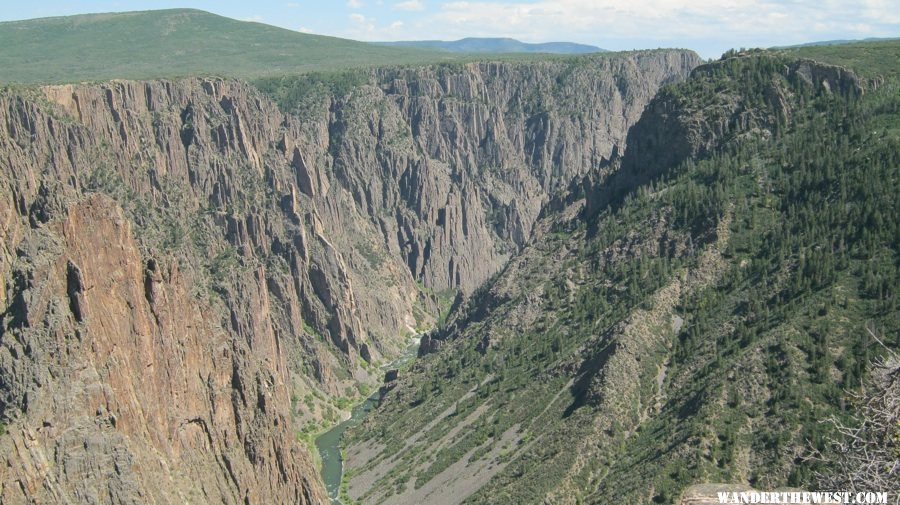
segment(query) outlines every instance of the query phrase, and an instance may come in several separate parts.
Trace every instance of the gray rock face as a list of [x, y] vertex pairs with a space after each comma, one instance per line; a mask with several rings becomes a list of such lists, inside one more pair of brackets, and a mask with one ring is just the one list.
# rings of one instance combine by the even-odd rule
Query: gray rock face
[[[309, 280], [252, 258], [273, 258], [275, 249], [301, 265], [321, 257], [307, 251], [302, 231], [274, 219], [264, 200], [243, 211], [220, 211], [229, 205], [245, 205], [250, 188], [234, 180], [247, 177], [266, 123], [220, 112], [217, 127], [211, 127], [215, 81], [186, 81], [179, 83], [127, 83], [6, 92], [0, 98], [2, 164], [0, 170], [2, 228], [0, 314], [0, 408], [9, 433], [0, 439], [5, 464], [0, 472], [0, 500], [4, 503], [171, 503], [194, 502], [249, 503], [321, 503], [325, 495], [309, 455], [296, 441], [291, 403], [292, 373], [300, 364], [289, 351], [303, 342], [298, 290]], [[307, 361], [319, 362], [314, 351]]]
[[323, 398], [347, 395], [348, 386], [381, 381], [363, 365], [399, 352], [402, 333], [430, 324], [436, 299], [422, 291], [472, 290], [493, 274], [527, 241], [543, 206], [590, 170], [604, 166], [625, 141], [627, 130], [662, 83], [683, 78], [700, 60], [691, 52], [664, 51], [589, 58], [576, 62], [510, 63], [377, 71], [343, 96], [323, 96], [307, 116], [284, 115], [269, 98], [243, 82], [213, 79], [91, 84], [0, 91], [0, 412], [9, 432], [0, 439], [5, 464], [0, 469], [0, 502], [131, 503], [144, 502], [321, 503], [325, 496], [308, 453], [295, 439], [296, 430], [332, 411]]
[[494, 273], [530, 238], [532, 226], [550, 197], [567, 191], [571, 184], [589, 171], [607, 165], [614, 153], [623, 151], [627, 133], [662, 83], [683, 79], [700, 62], [694, 53], [675, 51], [637, 53], [610, 57], [598, 56], [570, 62], [540, 62], [528, 64], [490, 63], [422, 69], [376, 71], [370, 84], [331, 104], [329, 131], [340, 132], [339, 144], [332, 144], [335, 176], [382, 231], [389, 253], [404, 259], [412, 274], [434, 290], [460, 289], [468, 294]]
[[[757, 283], [728, 277], [747, 266], [755, 253], [736, 253], [739, 235], [755, 213], [754, 205], [783, 190], [742, 191], [764, 177], [779, 156], [771, 154], [791, 144], [784, 137], [765, 143], [780, 132], [803, 129], [814, 96], [860, 92], [854, 76], [840, 68], [764, 56], [744, 62], [725, 61], [696, 69], [689, 84], [659, 93], [629, 132], [626, 155], [587, 175], [585, 196], [546, 212], [536, 223], [528, 244], [469, 300], [452, 311], [440, 329], [422, 336], [422, 359], [400, 376], [373, 415], [348, 433], [347, 462], [350, 472], [348, 494], [361, 503], [383, 504], [444, 503], [706, 503], [715, 496], [716, 486], [692, 488], [681, 497], [674, 470], [706, 459], [715, 474], [725, 460], [710, 457], [703, 437], [718, 440], [727, 429], [717, 423], [728, 408], [726, 387], [740, 380], [752, 384], [768, 374], [758, 352], [784, 336], [778, 323], [771, 339], [757, 346], [741, 343], [729, 366], [699, 370], [720, 357], [719, 335], [734, 334], [740, 300]], [[702, 204], [691, 213], [709, 219], [690, 227], [678, 222], [680, 192], [694, 184], [740, 186], [723, 190], [728, 209], [720, 212]], [[743, 142], [753, 142], [753, 155], [722, 156], [723, 173], [752, 158], [740, 182], [716, 180], [702, 158], [742, 147]], [[790, 455], [780, 471], [763, 458], [738, 462], [732, 476], [787, 480], [796, 462]], [[698, 332], [698, 314], [705, 303], [723, 304], [722, 319]], [[738, 402], [769, 406], [773, 395], [751, 384]], [[795, 434], [789, 423], [768, 421], [753, 427]], [[688, 332], [700, 333], [698, 346], [678, 357]], [[796, 450], [774, 449], [786, 455], [805, 450], [804, 439]], [[717, 386], [722, 397], [700, 400]], [[613, 207], [630, 191], [636, 199]], [[672, 178], [648, 184], [668, 172]], [[764, 437], [747, 438], [748, 447]], [[790, 216], [775, 211], [776, 221]], [[689, 478], [705, 479], [703, 470]], [[740, 373], [722, 372], [746, 366]]]

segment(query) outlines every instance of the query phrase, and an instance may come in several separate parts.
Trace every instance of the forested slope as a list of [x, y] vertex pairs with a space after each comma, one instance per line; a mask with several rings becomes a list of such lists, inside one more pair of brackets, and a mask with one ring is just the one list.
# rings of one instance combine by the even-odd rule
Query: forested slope
[[803, 459], [812, 447], [827, 451], [828, 416], [843, 417], [854, 408], [847, 393], [859, 388], [870, 360], [884, 351], [868, 335], [868, 327], [889, 346], [898, 348], [898, 201], [900, 190], [900, 100], [896, 81], [879, 77], [864, 81], [847, 69], [770, 52], [738, 53], [696, 69], [689, 80], [663, 89], [631, 130], [620, 169], [607, 175], [589, 174], [570, 204], [544, 216], [523, 253], [451, 315], [448, 323], [425, 340], [426, 355], [394, 385], [373, 417], [356, 432], [348, 450], [351, 468], [348, 495], [365, 503], [406, 503], [439, 498], [446, 503], [611, 503], [676, 503], [687, 485], [708, 482], [742, 483], [767, 489], [788, 485], [811, 486], [816, 465]]

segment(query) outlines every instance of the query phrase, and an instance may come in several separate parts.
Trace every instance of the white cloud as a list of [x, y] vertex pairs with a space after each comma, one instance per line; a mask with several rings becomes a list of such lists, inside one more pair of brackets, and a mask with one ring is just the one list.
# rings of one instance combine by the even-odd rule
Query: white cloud
[[420, 0], [407, 0], [395, 4], [393, 8], [399, 10], [414, 11], [421, 11], [425, 9], [424, 3]]
[[887, 24], [900, 24], [900, 4], [895, 0], [860, 0], [859, 2], [862, 12], [863, 17], [872, 22]]
[[363, 7], [364, 5], [362, 1], [360, 0], [348, 0], [347, 2], [347, 6], [352, 9], [359, 9]]
[[288, 8], [295, 9], [300, 7], [301, 6], [300, 3], [296, 2], [288, 2], [284, 5]]
[[358, 37], [366, 39], [371, 38], [372, 35], [376, 30], [375, 20], [358, 13], [353, 13], [349, 15], [353, 25], [351, 31]]
[[[633, 47], [679, 46], [696, 48], [710, 55], [733, 46], [762, 46], [794, 43], [829, 38], [848, 38], [887, 35], [900, 29], [900, 11], [897, 0], [861, 0], [857, 3], [843, 0], [654, 0], [629, 1], [619, 0], [469, 0], [444, 2], [437, 13], [422, 20], [422, 27], [416, 35], [436, 34], [445, 39], [467, 36], [508, 36], [529, 41], [572, 40], [618, 49]], [[873, 26], [881, 24], [880, 32]]]
[[[396, 40], [402, 36], [405, 36], [409, 28], [407, 20], [396, 19], [392, 21], [379, 22], [378, 19], [357, 12], [349, 14], [349, 26], [342, 35], [352, 39], [369, 41], [388, 40]], [[413, 20], [411, 24], [418, 25], [417, 21]]]
[[264, 21], [264, 17], [260, 15], [254, 15], [249, 17], [241, 18], [242, 21], [255, 22], [256, 22], [260, 23]]
[[350, 0], [375, 7], [381, 3], [395, 11], [405, 11], [401, 24], [392, 19], [381, 23], [373, 17], [353, 17], [343, 36], [365, 40], [457, 39], [468, 36], [511, 37], [530, 42], [562, 40], [592, 44], [614, 50], [655, 47], [685, 47], [697, 50], [704, 56], [713, 57], [732, 47], [763, 47], [833, 39], [896, 36], [900, 31], [900, 0], [699, 0], [447, 0], [428, 2], [424, 0]]

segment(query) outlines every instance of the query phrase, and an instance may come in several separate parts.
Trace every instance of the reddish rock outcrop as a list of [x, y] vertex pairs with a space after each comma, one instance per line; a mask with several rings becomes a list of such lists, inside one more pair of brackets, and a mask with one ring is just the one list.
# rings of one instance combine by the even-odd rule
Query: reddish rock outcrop
[[18, 370], [21, 383], [4, 376], [5, 409], [16, 408], [24, 417], [13, 419], [8, 434], [0, 439], [4, 461], [0, 468], [0, 500], [4, 503], [322, 503], [324, 495], [308, 455], [298, 445], [291, 430], [287, 364], [279, 339], [266, 322], [268, 301], [264, 283], [250, 284], [255, 316], [244, 331], [221, 327], [216, 313], [190, 295], [191, 275], [182, 272], [177, 263], [144, 262], [130, 224], [116, 202], [97, 194], [69, 207], [65, 217], [20, 244], [20, 251], [29, 251], [30, 264], [17, 270], [25, 284], [13, 309], [4, 314], [4, 336], [0, 364], [5, 372]]

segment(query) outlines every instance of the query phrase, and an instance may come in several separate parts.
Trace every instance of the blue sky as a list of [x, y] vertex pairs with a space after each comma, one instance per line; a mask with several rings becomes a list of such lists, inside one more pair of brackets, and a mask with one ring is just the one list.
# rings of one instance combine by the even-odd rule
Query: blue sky
[[118, 0], [89, 0], [76, 2], [57, 0], [37, 0], [29, 2], [4, 2], [0, 20], [11, 20], [92, 12], [128, 11], [178, 7], [194, 7], [237, 19], [258, 21], [290, 29], [369, 41], [378, 40], [456, 39], [468, 36], [500, 36], [535, 42], [563, 40], [591, 44], [612, 50], [665, 47], [684, 47], [696, 50], [704, 57], [715, 57], [731, 47], [765, 47], [823, 40], [900, 36], [900, 0], [492, 0], [260, 0], [252, 1], [167, 0], [161, 1]]

